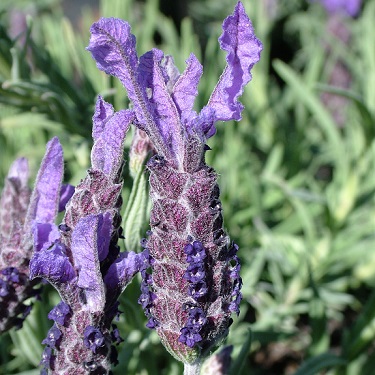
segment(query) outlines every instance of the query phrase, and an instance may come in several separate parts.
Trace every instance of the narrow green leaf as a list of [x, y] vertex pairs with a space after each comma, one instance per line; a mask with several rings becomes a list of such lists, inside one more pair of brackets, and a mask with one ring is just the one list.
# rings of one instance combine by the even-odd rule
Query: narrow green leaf
[[145, 222], [147, 206], [148, 202], [147, 187], [148, 182], [145, 173], [144, 168], [139, 168], [134, 180], [130, 196], [128, 200], [123, 218], [124, 238], [125, 247], [127, 250], [138, 251], [140, 250], [141, 231]]
[[242, 346], [241, 350], [237, 357], [232, 363], [230, 370], [229, 375], [237, 375], [241, 374], [241, 372], [246, 361], [246, 357], [247, 357], [250, 350], [252, 339], [252, 333], [250, 329], [248, 331], [247, 337], [243, 345]]
[[306, 360], [294, 374], [295, 375], [313, 375], [318, 374], [319, 371], [333, 367], [345, 364], [346, 362], [344, 359], [332, 353], [327, 352], [312, 358]]

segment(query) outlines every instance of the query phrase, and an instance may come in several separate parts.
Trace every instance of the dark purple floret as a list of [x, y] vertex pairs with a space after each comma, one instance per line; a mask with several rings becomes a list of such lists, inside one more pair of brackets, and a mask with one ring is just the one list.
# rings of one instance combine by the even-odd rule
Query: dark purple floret
[[1, 271], [2, 275], [4, 275], [3, 279], [6, 281], [13, 283], [19, 283], [20, 279], [19, 276], [19, 272], [17, 268], [13, 267], [7, 267]]
[[236, 293], [234, 300], [230, 303], [228, 307], [228, 311], [235, 313], [238, 315], [239, 315], [240, 309], [239, 311], [239, 306], [242, 299], [242, 295], [243, 294], [239, 293], [237, 295]]
[[120, 333], [120, 332], [115, 324], [112, 324], [111, 338], [113, 343], [117, 345], [124, 341], [121, 336]]
[[195, 299], [199, 299], [207, 294], [208, 289], [207, 286], [206, 282], [202, 281], [189, 285], [189, 294]]
[[70, 308], [65, 302], [61, 302], [57, 305], [49, 312], [48, 317], [50, 320], [54, 320], [57, 323], [64, 326], [67, 315], [70, 313]]
[[203, 309], [196, 307], [189, 311], [189, 316], [187, 326], [189, 326], [199, 331], [206, 323], [207, 322], [207, 318], [205, 313]]
[[50, 329], [47, 334], [47, 336], [42, 342], [42, 344], [44, 344], [48, 346], [53, 349], [55, 349], [62, 334], [61, 332], [55, 324], [50, 328]]
[[48, 346], [46, 347], [45, 347], [44, 351], [43, 351], [41, 359], [40, 364], [41, 365], [48, 369], [51, 367], [51, 360], [53, 356], [52, 355], [52, 349]]
[[8, 283], [2, 279], [0, 279], [0, 297], [5, 297], [9, 294], [9, 290]]
[[184, 251], [187, 256], [187, 259], [186, 257], [188, 263], [193, 263], [203, 261], [206, 257], [205, 249], [204, 248], [201, 242], [197, 241], [194, 241], [193, 244], [188, 243], [185, 247]]
[[233, 243], [232, 243], [228, 251], [228, 255], [227, 253], [228, 258], [233, 258], [237, 253], [239, 248], [237, 244]]
[[153, 317], [150, 317], [147, 323], [146, 322], [146, 327], [152, 329], [154, 329], [158, 327], [159, 325], [158, 321]]
[[[147, 288], [141, 295], [138, 300], [138, 302], [142, 307], [144, 309], [151, 307], [152, 303], [156, 298], [156, 295]], [[140, 287], [143, 289], [145, 289], [144, 285]]]
[[84, 332], [84, 344], [85, 346], [93, 351], [93, 353], [96, 353], [97, 349], [103, 347], [105, 344], [105, 338], [101, 331], [97, 328], [92, 326], [87, 326]]
[[206, 275], [205, 270], [205, 265], [201, 262], [196, 262], [198, 263], [193, 263], [189, 265], [183, 277], [192, 283], [198, 283], [203, 281]]
[[181, 329], [181, 334], [178, 339], [178, 341], [185, 344], [189, 347], [192, 348], [198, 343], [202, 340], [202, 336], [198, 333], [191, 327], [185, 327]]

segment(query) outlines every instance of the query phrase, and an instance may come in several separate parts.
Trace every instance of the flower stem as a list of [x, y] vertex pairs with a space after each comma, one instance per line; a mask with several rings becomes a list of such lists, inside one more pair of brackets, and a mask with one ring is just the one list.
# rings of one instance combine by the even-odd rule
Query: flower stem
[[182, 375], [199, 375], [200, 373], [201, 365], [201, 361], [198, 361], [192, 364], [184, 364], [184, 374]]

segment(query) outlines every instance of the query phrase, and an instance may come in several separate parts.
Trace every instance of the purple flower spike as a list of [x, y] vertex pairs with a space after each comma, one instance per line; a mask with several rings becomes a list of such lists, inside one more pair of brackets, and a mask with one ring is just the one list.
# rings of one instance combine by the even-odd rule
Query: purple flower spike
[[[99, 69], [118, 78], [126, 88], [134, 113], [134, 124], [148, 135], [156, 154], [146, 163], [150, 174], [150, 193], [152, 204], [150, 219], [151, 230], [142, 244], [150, 254], [145, 253], [146, 263], [140, 269], [142, 278], [140, 302], [148, 319], [147, 326], [156, 330], [163, 344], [172, 355], [186, 364], [198, 364], [227, 335], [232, 312], [239, 312], [240, 290], [239, 262], [236, 254], [239, 247], [230, 244], [229, 236], [224, 231], [220, 194], [215, 171], [205, 164], [206, 140], [215, 134], [215, 121], [241, 120], [242, 105], [239, 101], [245, 86], [252, 78], [250, 71], [259, 60], [262, 44], [256, 37], [251, 23], [240, 1], [232, 13], [223, 23], [223, 33], [219, 40], [220, 46], [227, 54], [227, 65], [206, 106], [198, 113], [193, 110], [194, 101], [198, 93], [198, 84], [203, 70], [195, 55], [190, 55], [186, 62], [185, 71], [180, 75], [171, 58], [158, 49], [153, 49], [139, 58], [136, 53], [135, 38], [131, 33], [129, 24], [119, 19], [102, 19], [92, 25], [90, 43], [88, 47]], [[121, 261], [111, 265], [105, 281], [108, 290], [120, 284]]]
[[112, 106], [99, 96], [93, 118], [93, 135], [94, 143], [91, 154], [92, 165], [86, 176], [74, 189], [64, 187], [61, 199], [66, 205], [66, 212], [62, 223], [56, 226], [48, 222], [35, 222], [33, 226], [34, 242], [34, 255], [30, 262], [30, 277], [42, 277], [51, 283], [63, 299], [49, 314], [49, 318], [56, 322], [43, 342], [47, 347], [43, 361], [46, 373], [51, 369], [52, 373], [70, 373], [80, 375], [85, 375], [89, 373], [109, 374], [112, 363], [117, 363], [114, 345], [121, 341], [117, 328], [112, 324], [112, 320], [119, 314], [117, 298], [140, 269], [145, 269], [146, 258], [143, 254], [121, 253], [117, 242], [122, 233], [120, 212], [121, 206], [123, 151], [126, 134], [135, 117], [133, 111], [114, 111]]
[[5, 332], [12, 327], [21, 328], [23, 321], [30, 311], [32, 304], [25, 304], [26, 300], [37, 295], [40, 289], [34, 289], [40, 280], [29, 280], [29, 264], [33, 249], [32, 232], [36, 235], [35, 245], [38, 252], [45, 245], [51, 246], [59, 237], [54, 223], [58, 210], [61, 192], [61, 183], [63, 175], [63, 156], [61, 146], [57, 138], [53, 138], [47, 145], [46, 152], [41, 164], [32, 193], [28, 187], [29, 172], [27, 159], [23, 158], [16, 160], [10, 168], [0, 200], [0, 332]]

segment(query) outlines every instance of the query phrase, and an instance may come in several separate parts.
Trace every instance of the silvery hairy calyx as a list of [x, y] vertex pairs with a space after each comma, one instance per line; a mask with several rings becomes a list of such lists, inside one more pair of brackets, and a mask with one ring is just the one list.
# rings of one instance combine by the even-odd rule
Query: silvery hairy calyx
[[53, 285], [60, 294], [62, 301], [52, 309], [47, 317], [55, 322], [43, 342], [46, 346], [41, 362], [44, 374], [110, 374], [111, 364], [117, 364], [117, 351], [115, 347], [122, 340], [113, 319], [119, 315], [118, 298], [135, 274], [143, 268], [146, 259], [143, 253], [121, 252], [117, 242], [122, 233], [120, 210], [122, 203], [121, 193], [122, 187], [123, 147], [127, 131], [134, 116], [132, 112], [126, 110], [115, 112], [112, 106], [99, 96], [93, 118], [93, 135], [94, 143], [91, 154], [91, 166], [86, 176], [76, 187], [73, 195], [67, 204], [63, 221], [59, 226], [49, 223], [35, 223], [34, 228], [34, 254], [30, 264], [30, 278], [42, 277]]
[[148, 317], [147, 327], [155, 329], [166, 349], [177, 359], [185, 363], [185, 373], [198, 373], [202, 359], [211, 353], [227, 335], [232, 313], [239, 313], [242, 280], [239, 274], [240, 264], [237, 254], [238, 246], [231, 241], [224, 230], [217, 175], [213, 169], [205, 164], [206, 140], [216, 133], [215, 125], [217, 121], [240, 120], [243, 106], [238, 100], [245, 86], [251, 79], [250, 69], [259, 61], [262, 45], [254, 34], [254, 30], [241, 2], [238, 2], [232, 14], [223, 21], [223, 32], [219, 40], [220, 46], [227, 54], [227, 64], [206, 106], [198, 113], [193, 110], [199, 80], [202, 74], [202, 66], [192, 53], [186, 62], [188, 66], [181, 75], [174, 64], [172, 57], [166, 56], [159, 49], [153, 49], [138, 58], [136, 51], [136, 41], [127, 22], [113, 18], [102, 18], [91, 27], [91, 38], [88, 48], [100, 69], [121, 80], [132, 103], [133, 123], [147, 134], [152, 142], [156, 153], [146, 164], [150, 174], [150, 194], [152, 205], [148, 238], [141, 243], [148, 253], [149, 268], [141, 269], [143, 279], [139, 301]]
[[47, 149], [36, 179], [35, 186], [32, 192], [28, 185], [29, 175], [29, 168], [27, 159], [23, 158], [16, 159], [10, 168], [0, 200], [0, 334], [14, 327], [21, 328], [22, 324], [32, 307], [31, 298], [39, 296], [40, 288], [38, 280], [29, 281], [29, 264], [33, 249], [32, 228], [35, 222], [43, 223], [48, 225], [54, 223], [58, 212], [63, 210], [67, 201], [75, 189], [69, 185], [61, 185], [63, 165], [62, 158], [62, 149], [55, 138], [47, 144]]

